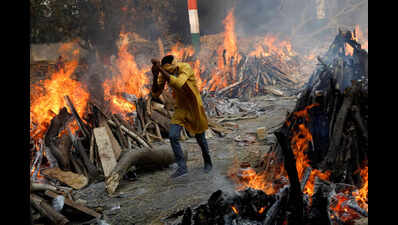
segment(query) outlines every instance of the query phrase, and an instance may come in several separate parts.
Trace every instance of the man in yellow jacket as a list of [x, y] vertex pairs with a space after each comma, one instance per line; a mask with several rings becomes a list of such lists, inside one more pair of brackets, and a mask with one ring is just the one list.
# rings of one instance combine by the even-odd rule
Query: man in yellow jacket
[[194, 135], [202, 151], [202, 155], [204, 160], [204, 169], [207, 174], [212, 168], [212, 163], [207, 142], [205, 136], [205, 131], [208, 127], [208, 122], [194, 73], [190, 65], [187, 63], [178, 62], [173, 55], [164, 56], [161, 62], [156, 59], [152, 59], [152, 72], [153, 76], [152, 97], [156, 98], [161, 94], [166, 83], [172, 88], [173, 96], [175, 100], [174, 113], [171, 120], [171, 124], [169, 134], [170, 143], [174, 153], [178, 168], [171, 177], [174, 178], [187, 174], [188, 171], [181, 147], [179, 142], [180, 134], [182, 127], [186, 128], [190, 134]]

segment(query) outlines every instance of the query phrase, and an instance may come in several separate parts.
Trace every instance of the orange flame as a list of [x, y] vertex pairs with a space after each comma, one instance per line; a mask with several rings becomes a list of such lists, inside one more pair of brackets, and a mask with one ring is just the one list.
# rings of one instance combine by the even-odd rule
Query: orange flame
[[359, 206], [364, 209], [368, 212], [368, 172], [368, 166], [365, 166], [360, 172], [361, 178], [362, 176], [363, 183], [362, 187], [356, 192], [353, 193], [355, 197], [355, 199]]
[[334, 197], [337, 202], [336, 202], [329, 207], [330, 209], [334, 211], [336, 215], [341, 221], [346, 222], [354, 220], [360, 218], [360, 215], [352, 209], [347, 205], [344, 203], [350, 199], [343, 193], [339, 193]]
[[260, 208], [261, 209], [257, 212], [260, 214], [261, 214], [265, 211], [265, 207], [264, 207]]
[[233, 206], [231, 206], [231, 207], [235, 214], [238, 214], [240, 212], [237, 210], [238, 209]]
[[31, 137], [35, 139], [35, 140], [43, 138], [44, 135], [51, 120], [66, 104], [64, 96], [68, 95], [72, 101], [78, 114], [82, 117], [85, 112], [89, 97], [89, 93], [85, 89], [80, 82], [73, 80], [71, 76], [75, 70], [78, 64], [77, 59], [66, 63], [65, 66], [51, 75], [50, 79], [40, 81], [39, 84], [31, 86], [31, 95], [30, 93], [31, 101], [30, 109], [31, 119], [31, 123], [37, 124], [37, 127], [31, 133]]
[[194, 55], [195, 52], [193, 47], [192, 46], [184, 47], [182, 43], [178, 42], [173, 46], [172, 46], [170, 51], [166, 54], [175, 56], [178, 61], [184, 60], [186, 57], [190, 57]]
[[133, 55], [128, 52], [129, 37], [129, 33], [120, 33], [121, 40], [121, 44], [119, 48], [118, 57], [116, 63], [119, 73], [115, 76], [110, 79], [106, 80], [103, 84], [104, 89], [105, 99], [110, 102], [110, 108], [113, 113], [119, 113], [123, 114], [131, 112], [135, 110], [135, 105], [129, 102], [121, 96], [122, 92], [135, 95], [138, 98], [143, 96], [149, 93], [149, 91], [145, 86], [150, 82], [145, 74], [151, 69], [148, 67], [139, 69], [136, 63]]
[[262, 43], [257, 44], [255, 50], [249, 53], [249, 56], [263, 57], [274, 56], [278, 56], [282, 58], [283, 60], [287, 60], [291, 57], [296, 55], [298, 54], [294, 51], [290, 42], [285, 40], [281, 41], [277, 40], [277, 37], [272, 35], [266, 35], [263, 40]]
[[237, 71], [237, 65], [241, 59], [241, 56], [238, 51], [237, 42], [237, 38], [235, 32], [235, 26], [234, 9], [231, 9], [223, 21], [225, 31], [224, 32], [224, 38], [223, 45], [218, 46], [217, 53], [218, 56], [217, 61], [217, 68], [212, 71], [211, 79], [207, 83], [207, 87], [210, 91], [214, 91], [226, 87], [230, 83], [236, 81]]

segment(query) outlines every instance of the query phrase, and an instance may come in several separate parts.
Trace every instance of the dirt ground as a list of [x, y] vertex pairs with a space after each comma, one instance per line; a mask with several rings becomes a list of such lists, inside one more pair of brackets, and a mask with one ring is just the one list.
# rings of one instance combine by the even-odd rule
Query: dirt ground
[[[105, 190], [104, 182], [93, 184], [82, 190], [77, 191], [73, 194], [74, 200], [81, 199], [86, 201], [86, 205], [103, 213], [105, 221], [110, 224], [160, 225], [169, 224], [163, 219], [172, 214], [189, 206], [194, 207], [208, 200], [211, 194], [219, 189], [232, 193], [235, 189], [235, 184], [228, 178], [227, 174], [235, 159], [251, 162], [260, 159], [262, 155], [266, 153], [275, 139], [270, 133], [284, 121], [288, 111], [293, 110], [297, 98], [289, 98], [269, 96], [260, 96], [250, 100], [257, 103], [261, 106], [271, 106], [265, 114], [254, 119], [234, 121], [240, 127], [223, 137], [216, 137], [208, 140], [214, 166], [212, 171], [208, 174], [203, 172], [203, 161], [200, 149], [194, 138], [181, 142], [182, 147], [189, 151], [187, 165], [188, 165], [189, 175], [175, 179], [168, 178], [174, 171], [173, 165], [167, 169], [159, 171], [149, 171], [137, 173], [137, 181], [122, 181], [114, 196], [110, 197]], [[264, 140], [249, 144], [243, 144], [234, 140], [240, 134], [242, 138], [247, 135], [256, 136], [257, 127], [265, 127], [269, 136]]]

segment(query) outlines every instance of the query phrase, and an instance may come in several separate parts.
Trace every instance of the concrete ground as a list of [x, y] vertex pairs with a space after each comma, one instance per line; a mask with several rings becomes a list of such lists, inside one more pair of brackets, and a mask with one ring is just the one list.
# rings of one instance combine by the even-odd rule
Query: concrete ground
[[234, 138], [240, 134], [242, 138], [247, 135], [255, 136], [258, 127], [265, 127], [269, 131], [273, 130], [284, 121], [288, 111], [294, 110], [296, 98], [262, 96], [250, 100], [258, 103], [262, 106], [271, 106], [265, 114], [255, 119], [233, 121], [240, 126], [224, 137], [219, 137], [208, 139], [209, 146], [214, 166], [212, 171], [208, 174], [203, 172], [203, 161], [200, 149], [194, 138], [181, 142], [183, 148], [189, 151], [187, 164], [189, 172], [187, 176], [175, 179], [168, 178], [176, 170], [172, 167], [158, 171], [149, 171], [137, 173], [138, 178], [134, 181], [123, 181], [113, 197], [108, 196], [103, 182], [93, 184], [74, 193], [75, 200], [80, 199], [86, 201], [86, 205], [103, 213], [105, 220], [110, 224], [162, 225], [167, 224], [163, 219], [172, 214], [189, 206], [194, 207], [208, 200], [211, 194], [219, 189], [229, 192], [235, 191], [235, 185], [227, 176], [228, 170], [233, 164], [234, 160], [253, 162], [261, 158], [263, 154], [267, 152], [272, 143], [269, 139], [245, 145], [240, 142], [236, 142]]

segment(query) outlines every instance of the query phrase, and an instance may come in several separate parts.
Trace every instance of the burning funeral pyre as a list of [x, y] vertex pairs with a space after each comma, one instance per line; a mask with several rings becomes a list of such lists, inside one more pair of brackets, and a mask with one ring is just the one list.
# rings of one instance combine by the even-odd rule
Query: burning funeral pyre
[[[263, 168], [255, 170], [245, 163], [231, 169], [230, 177], [238, 182], [239, 196], [224, 196], [221, 190], [211, 196], [208, 204], [193, 210], [187, 209], [183, 214], [183, 224], [191, 224], [191, 218], [198, 224], [283, 224], [288, 214], [312, 222], [319, 220], [334, 224], [349, 221], [367, 215], [367, 94], [366, 86], [367, 70], [367, 54], [349, 32], [339, 34], [325, 56], [318, 59], [322, 66], [312, 76], [306, 85], [309, 73], [301, 68], [315, 60], [312, 55], [303, 57], [294, 51], [289, 41], [282, 40], [271, 34], [259, 39], [253, 49], [240, 49], [234, 29], [234, 15], [231, 9], [224, 21], [225, 31], [212, 46], [198, 53], [190, 46], [186, 47], [179, 43], [165, 51], [162, 41], [158, 41], [159, 57], [172, 53], [178, 60], [190, 63], [195, 72], [208, 115], [218, 117], [239, 112], [246, 116], [259, 110], [256, 106], [244, 101], [258, 95], [295, 96], [301, 88], [305, 88], [294, 111], [288, 118], [278, 137], [279, 142], [264, 160]], [[173, 99], [169, 90], [164, 92], [158, 101], [150, 98], [150, 66], [140, 65], [129, 49], [134, 35], [127, 32], [121, 32], [118, 56], [99, 73], [110, 74], [98, 82], [97, 89], [93, 91], [93, 84], [79, 78], [78, 74], [90, 73], [89, 66], [79, 60], [80, 51], [71, 44], [62, 45], [60, 51], [69, 60], [62, 60], [50, 66], [51, 76], [31, 86], [31, 122], [30, 127], [31, 149], [31, 202], [41, 215], [56, 224], [65, 224], [78, 218], [84, 220], [97, 219], [101, 217], [99, 213], [73, 201], [70, 196], [72, 191], [82, 189], [91, 183], [105, 181], [108, 194], [113, 195], [122, 179], [135, 179], [134, 169], [138, 167], [166, 167], [174, 162], [173, 154], [170, 148], [164, 149], [155, 147], [154, 143], [163, 142], [167, 139], [173, 107]], [[210, 118], [207, 137], [216, 136], [223, 137], [228, 130]], [[302, 215], [289, 207], [294, 199], [303, 199]], [[61, 195], [66, 208], [60, 213], [53, 204]], [[181, 138], [186, 139], [192, 136], [183, 128]], [[286, 162], [289, 150], [293, 153], [295, 160]], [[327, 212], [315, 210], [319, 204], [328, 208]], [[296, 182], [300, 181], [300, 190], [294, 189]], [[360, 81], [351, 85], [351, 79]]]
[[355, 39], [350, 31], [340, 31], [324, 57], [318, 57], [319, 65], [306, 84], [293, 112], [289, 114], [283, 126], [274, 133], [278, 141], [266, 155], [258, 168], [252, 168], [250, 164], [245, 162], [236, 162], [228, 174], [237, 185], [237, 194], [224, 193], [220, 190], [212, 194], [207, 202], [193, 209], [188, 208], [168, 217], [167, 219], [180, 218], [179, 225], [198, 224], [334, 224], [353, 224], [355, 220], [368, 217], [368, 133], [367, 129], [368, 111], [368, 71], [367, 66], [368, 54]]

